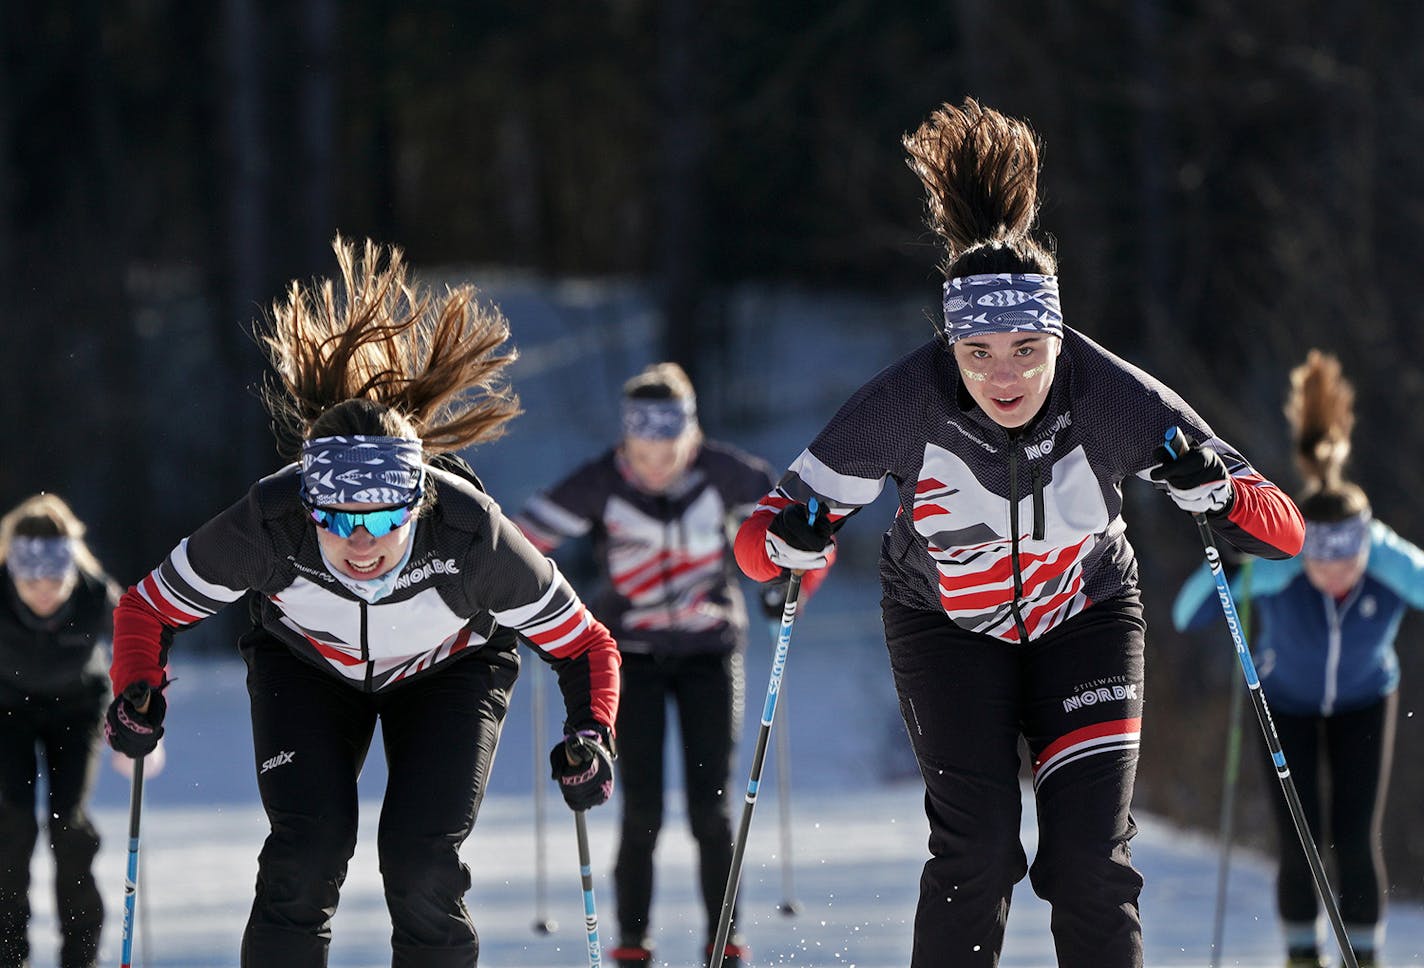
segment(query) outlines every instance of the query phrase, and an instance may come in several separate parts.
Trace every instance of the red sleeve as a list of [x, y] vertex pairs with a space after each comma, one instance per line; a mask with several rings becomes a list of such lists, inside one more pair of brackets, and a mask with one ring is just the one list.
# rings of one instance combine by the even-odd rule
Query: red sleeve
[[129, 685], [141, 679], [157, 689], [165, 680], [162, 655], [162, 646], [165, 630], [173, 627], [131, 586], [121, 597], [114, 613], [113, 657], [109, 671], [114, 695], [118, 695]]
[[616, 723], [620, 693], [620, 678], [621, 656], [609, 631], [602, 623], [590, 616], [588, 630], [575, 642], [572, 653], [585, 661], [588, 687], [588, 705], [594, 719], [609, 728], [611, 734]]
[[1293, 501], [1275, 485], [1256, 474], [1233, 477], [1235, 498], [1224, 522], [1213, 522], [1222, 532], [1224, 537], [1240, 550], [1264, 558], [1289, 558], [1299, 553], [1303, 544], [1305, 527], [1303, 517]]
[[754, 511], [741, 525], [734, 541], [734, 554], [741, 571], [754, 581], [763, 582], [774, 580], [781, 575], [781, 568], [770, 561], [765, 549], [766, 534], [774, 515], [773, 511], [763, 506]]

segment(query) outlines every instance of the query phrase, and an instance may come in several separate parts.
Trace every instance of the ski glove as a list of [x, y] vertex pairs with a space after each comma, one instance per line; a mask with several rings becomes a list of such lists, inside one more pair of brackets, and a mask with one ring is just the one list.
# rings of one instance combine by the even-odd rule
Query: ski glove
[[770, 562], [784, 568], [801, 571], [821, 569], [828, 565], [833, 529], [827, 513], [818, 512], [812, 522], [806, 504], [794, 503], [782, 509], [770, 523], [766, 537], [766, 551]]
[[[114, 750], [135, 759], [152, 753], [164, 733], [162, 724], [166, 713], [166, 702], [161, 688], [154, 689], [145, 682], [140, 681], [129, 684], [109, 705], [105, 721], [105, 737]], [[146, 698], [148, 703], [146, 712], [138, 713], [138, 707], [143, 705]]]
[[1160, 463], [1150, 471], [1150, 479], [1167, 484], [1169, 496], [1177, 506], [1190, 513], [1220, 515], [1228, 512], [1234, 501], [1234, 486], [1224, 460], [1211, 448], [1195, 444], [1185, 432], [1178, 430], [1173, 441], [1173, 451], [1162, 445], [1154, 452], [1154, 458]]
[[595, 728], [583, 729], [568, 735], [551, 750], [550, 758], [552, 773], [568, 806], [575, 811], [584, 811], [604, 803], [611, 797], [614, 783], [612, 743], [608, 729], [600, 725]]

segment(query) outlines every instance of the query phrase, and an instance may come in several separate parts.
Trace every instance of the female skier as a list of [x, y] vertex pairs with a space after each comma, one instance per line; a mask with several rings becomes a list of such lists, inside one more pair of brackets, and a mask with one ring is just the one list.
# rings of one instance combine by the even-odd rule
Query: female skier
[[0, 519], [0, 721], [0, 968], [20, 968], [28, 963], [30, 865], [37, 838], [36, 781], [41, 772], [37, 753], [43, 756], [49, 840], [54, 856], [56, 908], [61, 935], [60, 968], [95, 967], [104, 910], [91, 868], [101, 840], [86, 810], [102, 749], [101, 732], [108, 689], [106, 673], [117, 589], [84, 542], [85, 527], [65, 501], [45, 492], [27, 498]]
[[[934, 339], [892, 364], [859, 389], [809, 445], [738, 533], [735, 555], [749, 577], [766, 580], [782, 568], [814, 570], [826, 563], [833, 526], [893, 481], [901, 507], [882, 544], [880, 563], [885, 635], [901, 710], [925, 783], [931, 857], [921, 876], [912, 965], [996, 965], [1013, 887], [1027, 869], [1020, 828], [1019, 739], [1031, 750], [1040, 839], [1030, 878], [1036, 892], [1053, 906], [1052, 927], [1060, 966], [1136, 968], [1143, 960], [1137, 901], [1142, 881], [1130, 861], [1131, 813], [1142, 705], [1144, 627], [1133, 551], [1123, 532], [1121, 482], [1135, 476], [1155, 481], [1186, 511], [1206, 514], [1217, 531], [1243, 550], [1275, 558], [1299, 549], [1302, 523], [1291, 500], [1262, 478], [1168, 387], [1063, 324], [1054, 257], [1030, 232], [1037, 210], [1038, 141], [1028, 125], [966, 99], [961, 107], [945, 104], [903, 142], [928, 195], [929, 224], [946, 242], [943, 326]], [[1201, 442], [1173, 461], [1159, 445], [1174, 425]], [[806, 504], [813, 496], [827, 512], [808, 523]]]
[[592, 618], [555, 566], [528, 543], [450, 451], [495, 437], [519, 409], [499, 376], [513, 356], [495, 354], [509, 334], [504, 318], [465, 285], [436, 296], [408, 283], [401, 252], [367, 243], [363, 252], [337, 238], [343, 287], [293, 284], [263, 337], [276, 377], [265, 394], [280, 444], [287, 441], [295, 462], [254, 484], [246, 496], [179, 543], [164, 562], [124, 595], [115, 613], [114, 699], [107, 718], [111, 744], [135, 756], [150, 751], [163, 729], [166, 656], [172, 635], [248, 593], [253, 625], [238, 644], [247, 663], [258, 786], [272, 828], [259, 857], [255, 900], [242, 942], [241, 963], [249, 968], [325, 965], [332, 917], [357, 834], [357, 776], [379, 719], [389, 774], [379, 825], [378, 850], [391, 923], [394, 967], [465, 968], [477, 964], [478, 938], [463, 898], [472, 881], [458, 851], [473, 827], [518, 668], [516, 634], [557, 670], [567, 714], [565, 740], [550, 755], [566, 801], [577, 811], [605, 802], [612, 789], [611, 732], [617, 709], [619, 654], [605, 627]]
[[[699, 851], [699, 876], [710, 944], [715, 934], [733, 851], [727, 784], [741, 724], [747, 618], [731, 553], [731, 533], [775, 482], [769, 464], [704, 437], [698, 423], [693, 385], [680, 366], [661, 362], [630, 379], [623, 388], [621, 439], [617, 445], [573, 472], [547, 492], [530, 500], [516, 521], [538, 548], [548, 553], [565, 540], [591, 534], [608, 587], [593, 602], [592, 611], [612, 629], [622, 655], [622, 690], [617, 727], [624, 809], [615, 875], [620, 944], [610, 952], [621, 968], [643, 968], [653, 962], [650, 917], [653, 889], [653, 855], [663, 819], [667, 701], [677, 703], [689, 823]], [[780, 617], [785, 582], [773, 582], [762, 590], [768, 609]], [[725, 947], [723, 964], [736, 968], [747, 953], [735, 939]]]
[[[1354, 392], [1336, 358], [1313, 349], [1293, 372], [1286, 411], [1292, 426], [1296, 459], [1307, 485], [1298, 503], [1306, 522], [1303, 553], [1292, 560], [1255, 563], [1248, 588], [1260, 629], [1253, 644], [1273, 720], [1315, 842], [1335, 854], [1341, 915], [1359, 965], [1373, 966], [1384, 938], [1386, 878], [1381, 837], [1384, 804], [1393, 753], [1399, 668], [1394, 644], [1406, 609], [1424, 609], [1424, 552], [1373, 517], [1365, 491], [1343, 476], [1354, 420]], [[1324, 964], [1318, 934], [1319, 900], [1272, 762], [1266, 757], [1279, 843], [1277, 906], [1283, 924], [1289, 968], [1316, 968]], [[1219, 620], [1214, 581], [1206, 570], [1186, 582], [1174, 607], [1174, 622], [1180, 630]], [[1329, 831], [1322, 830], [1323, 781], [1329, 792]], [[1329, 780], [1319, 775], [1323, 756]]]

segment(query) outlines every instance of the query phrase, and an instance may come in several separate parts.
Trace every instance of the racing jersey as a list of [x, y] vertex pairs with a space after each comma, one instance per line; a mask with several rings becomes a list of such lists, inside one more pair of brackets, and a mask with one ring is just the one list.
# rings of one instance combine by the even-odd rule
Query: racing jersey
[[672, 654], [732, 652], [744, 641], [748, 621], [731, 552], [734, 531], [776, 480], [768, 464], [727, 445], [705, 440], [684, 474], [663, 494], [652, 494], [638, 487], [614, 448], [578, 468], [553, 488], [530, 499], [515, 520], [534, 544], [547, 553], [567, 539], [590, 535], [607, 584], [592, 600], [592, 610], [612, 630], [622, 652]]
[[1035, 639], [1096, 602], [1125, 595], [1137, 586], [1137, 566], [1121, 514], [1123, 479], [1148, 476], [1168, 429], [1176, 425], [1223, 456], [1233, 480], [1235, 497], [1228, 512], [1211, 518], [1212, 528], [1242, 551], [1270, 558], [1290, 557], [1302, 546], [1303, 523], [1295, 504], [1224, 441], [1170, 388], [1066, 326], [1053, 384], [1041, 412], [1025, 428], [1004, 429], [981, 410], [964, 389], [952, 351], [938, 340], [928, 342], [883, 370], [854, 394], [798, 458], [741, 529], [736, 542], [737, 561], [751, 578], [762, 579], [776, 569], [765, 552], [765, 534], [774, 515], [784, 506], [816, 497], [834, 522], [875, 499], [889, 479], [895, 483], [900, 508], [882, 543], [880, 574], [884, 595], [909, 607], [944, 611], [959, 627], [1014, 643]]
[[161, 565], [124, 594], [115, 612], [114, 658], [111, 674], [115, 694], [137, 679], [160, 685], [173, 630], [189, 627], [252, 590], [259, 597], [251, 604], [255, 623], [303, 657], [355, 688], [376, 692], [437, 671], [444, 664], [482, 651], [494, 661], [514, 661], [516, 633], [557, 670], [571, 726], [578, 728], [594, 721], [610, 727], [616, 720], [619, 658], [607, 629], [592, 616], [559, 571], [502, 514], [496, 502], [465, 479], [427, 464], [426, 485], [436, 497], [415, 520], [411, 551], [390, 595], [371, 605], [346, 588], [323, 563], [314, 526], [301, 501], [299, 468], [295, 463], [256, 483], [245, 497], [180, 542]]

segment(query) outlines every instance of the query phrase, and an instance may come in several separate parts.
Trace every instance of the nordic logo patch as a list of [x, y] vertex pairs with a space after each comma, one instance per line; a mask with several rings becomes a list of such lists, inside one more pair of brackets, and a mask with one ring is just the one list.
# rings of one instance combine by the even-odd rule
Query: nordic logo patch
[[1128, 700], [1136, 700], [1138, 696], [1138, 688], [1136, 684], [1116, 685], [1085, 689], [1078, 694], [1067, 697], [1063, 700], [1064, 712], [1071, 712], [1086, 706], [1091, 706], [1101, 703]]

